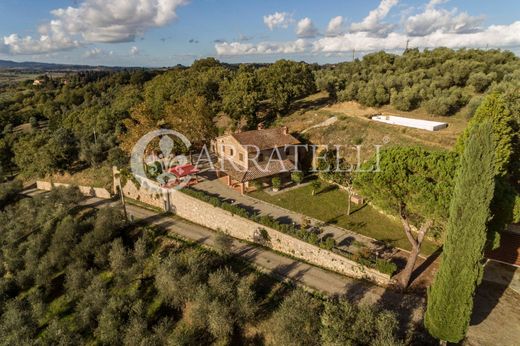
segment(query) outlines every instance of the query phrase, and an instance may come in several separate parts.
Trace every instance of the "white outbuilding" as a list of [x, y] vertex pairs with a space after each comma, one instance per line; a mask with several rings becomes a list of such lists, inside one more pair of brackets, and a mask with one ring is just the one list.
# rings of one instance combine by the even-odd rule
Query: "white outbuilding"
[[448, 127], [448, 123], [432, 121], [395, 116], [387, 115], [376, 115], [371, 118], [372, 120], [388, 124], [403, 126], [412, 128], [416, 128], [431, 131], [437, 131]]

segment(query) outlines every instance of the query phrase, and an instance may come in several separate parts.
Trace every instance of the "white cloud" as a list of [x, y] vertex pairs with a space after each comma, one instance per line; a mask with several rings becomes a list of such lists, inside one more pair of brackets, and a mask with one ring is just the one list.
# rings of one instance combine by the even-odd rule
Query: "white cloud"
[[102, 50], [100, 48], [96, 47], [91, 49], [90, 49], [85, 52], [84, 57], [89, 58], [93, 58], [97, 57], [102, 54]]
[[131, 56], [134, 56], [139, 55], [139, 51], [140, 52], [138, 47], [134, 46], [132, 46], [129, 52]]
[[255, 44], [236, 42], [226, 42], [214, 44], [218, 55], [242, 55], [265, 54], [285, 54], [302, 53], [311, 48], [311, 47], [307, 41], [303, 39], [296, 39], [298, 40], [287, 42], [264, 42]]
[[520, 31], [520, 20], [509, 25], [494, 25], [489, 27], [482, 31], [470, 33], [463, 33], [436, 31], [424, 36], [409, 36], [404, 33], [393, 32], [384, 37], [379, 37], [371, 35], [367, 32], [349, 33], [339, 36], [333, 37], [326, 37], [313, 42], [313, 50], [319, 52], [342, 52], [354, 50], [361, 51], [391, 50], [404, 49], [408, 39], [410, 47], [429, 48], [441, 47], [456, 48], [501, 47], [511, 47], [520, 45], [520, 35], [516, 34]]
[[83, 56], [86, 58], [91, 59], [99, 58], [100, 57], [113, 56], [113, 51], [107, 51], [103, 49], [96, 47], [95, 47], [86, 51]]
[[379, 6], [375, 9], [369, 12], [369, 14], [360, 22], [356, 23], [352, 23], [350, 29], [353, 32], [370, 32], [376, 34], [384, 34], [388, 32], [395, 27], [391, 24], [381, 22], [388, 14], [392, 7], [393, 7], [397, 4], [399, 0], [381, 0]]
[[368, 52], [382, 50], [392, 51], [397, 50], [404, 50], [409, 39], [409, 47], [427, 48], [446, 47], [455, 49], [460, 48], [476, 48], [489, 46], [499, 48], [520, 46], [520, 35], [516, 34], [520, 31], [520, 20], [509, 25], [493, 25], [478, 32], [468, 33], [460, 33], [436, 31], [424, 36], [411, 36], [401, 32], [392, 32], [383, 37], [374, 35], [369, 32], [352, 32], [332, 37], [325, 37], [315, 40], [307, 40], [299, 39], [288, 42], [265, 42], [257, 44], [246, 44], [238, 42], [227, 42], [216, 44], [215, 47], [218, 55], [278, 54], [289, 53], [336, 53], [356, 51], [361, 52]]
[[179, 6], [186, 4], [189, 0], [85, 0], [76, 7], [61, 8], [51, 11], [54, 19], [38, 27], [40, 38], [32, 38], [31, 36], [21, 37], [15, 34], [4, 37], [4, 44], [8, 46], [9, 54], [38, 54], [68, 49], [91, 43], [105, 43], [128, 42], [134, 41], [136, 37], [143, 35], [150, 28], [163, 26], [176, 18], [176, 11]]
[[342, 16], [337, 16], [333, 18], [332, 18], [328, 24], [326, 33], [328, 34], [326, 35], [335, 35], [340, 34], [343, 30], [343, 20], [344, 20]]
[[[353, 24], [349, 32], [342, 32], [343, 20], [341, 16], [332, 18], [327, 27], [327, 36], [316, 39], [299, 39], [287, 42], [263, 42], [258, 44], [237, 42], [219, 42], [215, 46], [218, 55], [282, 54], [287, 53], [309, 53], [330, 55], [335, 54], [342, 54], [354, 50], [365, 53], [378, 50], [397, 51], [404, 50], [408, 41], [410, 47], [425, 48], [446, 47], [455, 49], [460, 48], [479, 48], [483, 47], [502, 48], [512, 48], [520, 46], [520, 21], [507, 25], [492, 25], [483, 29], [481, 17], [473, 17], [465, 13], [460, 13], [457, 9], [451, 10], [438, 9], [434, 7], [446, 2], [446, 0], [433, 0], [428, 3], [424, 12], [403, 21], [403, 29], [388, 31], [396, 26], [381, 22], [389, 13], [391, 8], [397, 4], [398, 0], [382, 0], [378, 8], [373, 10], [369, 14], [362, 22]], [[304, 18], [298, 23], [297, 34], [310, 33], [304, 29], [312, 28], [310, 37], [317, 35], [317, 31], [309, 18]], [[434, 13], [435, 20], [428, 20], [424, 13]], [[437, 14], [442, 14], [442, 18]]]
[[444, 2], [441, 0], [432, 0], [427, 4], [425, 11], [416, 15], [409, 17], [405, 22], [405, 31], [412, 36], [424, 36], [439, 30], [447, 32], [458, 33], [467, 33], [479, 31], [481, 25], [484, 19], [482, 16], [471, 16], [466, 12], [460, 12], [455, 8], [451, 10], [441, 9], [436, 8], [435, 6]]
[[284, 28], [288, 28], [289, 24], [290, 24], [294, 21], [291, 14], [290, 14], [286, 12], [276, 12], [274, 13], [263, 17], [264, 24], [272, 31], [273, 29], [277, 27]]
[[50, 35], [41, 35], [37, 40], [30, 36], [21, 37], [17, 34], [12, 34], [3, 38], [4, 48], [4, 52], [11, 54], [39, 54], [52, 52], [60, 50], [65, 50], [81, 46], [79, 42], [63, 33], [58, 31]]
[[297, 23], [296, 32], [296, 33], [298, 37], [307, 38], [315, 37], [318, 33], [318, 31], [314, 25], [311, 19], [307, 17], [306, 17], [302, 19]]

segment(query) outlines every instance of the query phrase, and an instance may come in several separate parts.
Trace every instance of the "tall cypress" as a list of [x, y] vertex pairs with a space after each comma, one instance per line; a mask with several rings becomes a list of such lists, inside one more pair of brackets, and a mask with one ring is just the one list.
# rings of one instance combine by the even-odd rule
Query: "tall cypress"
[[452, 342], [458, 342], [463, 339], [468, 328], [473, 307], [474, 293], [482, 278], [483, 270], [483, 254], [486, 241], [487, 225], [490, 218], [490, 205], [493, 195], [495, 184], [494, 144], [492, 139], [493, 127], [488, 119], [474, 127], [469, 135], [468, 142], [462, 154], [451, 203], [446, 235], [440, 267], [433, 283], [428, 292], [428, 298], [425, 325], [431, 335], [441, 340]]

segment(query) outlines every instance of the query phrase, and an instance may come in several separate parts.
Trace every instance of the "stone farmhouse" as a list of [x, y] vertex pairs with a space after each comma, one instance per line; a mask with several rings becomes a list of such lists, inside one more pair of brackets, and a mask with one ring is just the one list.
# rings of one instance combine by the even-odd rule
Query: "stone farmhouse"
[[291, 172], [297, 169], [296, 165], [295, 154], [300, 141], [290, 134], [287, 127], [278, 127], [280, 128], [261, 129], [230, 134], [217, 137], [212, 143], [212, 148], [219, 158], [217, 165], [217, 176], [222, 177], [227, 177], [227, 185], [236, 188], [242, 193], [246, 192], [250, 187], [250, 183], [257, 180], [264, 184], [269, 184], [274, 176], [278, 176], [283, 180], [288, 180]]

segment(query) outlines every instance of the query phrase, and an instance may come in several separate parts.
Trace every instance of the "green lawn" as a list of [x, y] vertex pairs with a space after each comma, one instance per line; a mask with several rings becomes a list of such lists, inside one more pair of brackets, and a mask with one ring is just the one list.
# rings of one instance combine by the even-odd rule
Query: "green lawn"
[[[362, 207], [352, 204], [352, 212], [350, 216], [347, 216], [347, 193], [333, 185], [323, 184], [320, 190], [315, 197], [311, 195], [312, 187], [308, 185], [272, 196], [262, 191], [249, 193], [251, 196], [309, 216], [353, 231], [376, 239], [389, 241], [395, 246], [406, 249], [410, 249], [410, 245], [404, 233], [400, 223], [387, 217], [377, 211], [369, 205], [362, 206]], [[424, 239], [421, 253], [428, 255], [432, 253], [439, 247], [434, 243]]]

